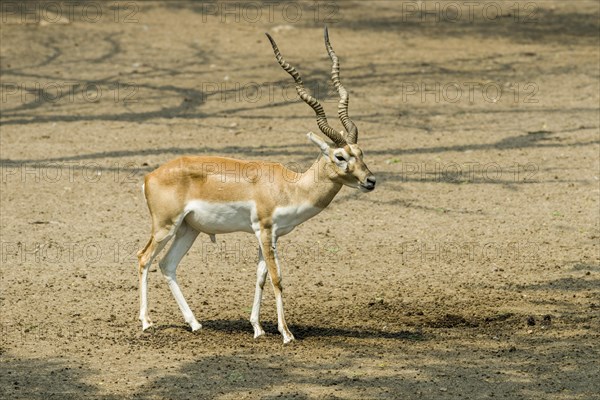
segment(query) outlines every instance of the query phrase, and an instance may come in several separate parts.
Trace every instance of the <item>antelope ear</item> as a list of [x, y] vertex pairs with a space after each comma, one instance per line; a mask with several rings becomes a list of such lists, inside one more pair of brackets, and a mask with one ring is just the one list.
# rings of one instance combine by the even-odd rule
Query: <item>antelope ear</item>
[[310, 132], [306, 135], [311, 141], [319, 147], [321, 151], [324, 155], [328, 156], [330, 148], [328, 144], [322, 139], [318, 136], [313, 133], [314, 132]]

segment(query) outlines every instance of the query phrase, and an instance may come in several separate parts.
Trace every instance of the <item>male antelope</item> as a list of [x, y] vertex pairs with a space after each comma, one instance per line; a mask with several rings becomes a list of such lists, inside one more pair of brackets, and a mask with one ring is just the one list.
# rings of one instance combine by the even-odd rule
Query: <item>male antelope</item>
[[[320, 153], [313, 165], [303, 173], [292, 171], [277, 163], [246, 161], [220, 157], [181, 157], [166, 163], [146, 176], [143, 189], [152, 219], [152, 235], [145, 247], [139, 253], [140, 317], [143, 331], [152, 325], [148, 315], [147, 296], [147, 282], [148, 270], [154, 258], [173, 236], [174, 241], [159, 266], [186, 321], [194, 332], [201, 327], [188, 305], [176, 281], [176, 268], [200, 232], [207, 233], [214, 242], [215, 235], [240, 231], [256, 234], [259, 244], [259, 257], [254, 301], [250, 319], [255, 338], [264, 334], [259, 319], [263, 288], [268, 270], [276, 298], [278, 329], [286, 343], [294, 339], [286, 324], [284, 316], [280, 266], [277, 259], [276, 243], [278, 238], [290, 232], [301, 223], [316, 215], [328, 206], [344, 184], [366, 192], [374, 190], [376, 180], [363, 161], [363, 154], [357, 143], [358, 129], [348, 116], [348, 94], [339, 79], [339, 62], [329, 42], [327, 28], [325, 28], [325, 45], [332, 62], [332, 81], [340, 96], [338, 114], [347, 133], [335, 131], [328, 123], [322, 105], [307, 92], [297, 71], [283, 59], [272, 37], [267, 33], [279, 65], [294, 78], [296, 89], [301, 99], [314, 109], [319, 129], [336, 144], [331, 148], [324, 140], [310, 132], [307, 137], [320, 148]], [[246, 171], [243, 179], [230, 171]]]

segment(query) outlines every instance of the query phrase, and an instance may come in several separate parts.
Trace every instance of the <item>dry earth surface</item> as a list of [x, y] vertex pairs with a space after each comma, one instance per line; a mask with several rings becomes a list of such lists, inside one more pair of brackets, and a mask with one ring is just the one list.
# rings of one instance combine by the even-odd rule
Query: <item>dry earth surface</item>
[[[600, 393], [599, 128], [599, 6], [597, 1], [473, 2], [429, 2], [423, 15], [420, 2], [383, 1], [207, 3], [193, 2], [82, 2], [77, 3], [3, 2], [1, 33], [1, 231], [2, 235], [0, 397], [7, 399], [147, 398], [152, 399], [400, 399], [421, 398], [434, 399], [593, 399]], [[253, 295], [257, 259], [255, 237], [245, 234], [218, 235], [216, 246], [203, 234], [180, 265], [179, 282], [204, 329], [191, 333], [159, 272], [154, 265], [150, 276], [150, 312], [156, 326], [142, 334], [138, 316], [136, 251], [148, 240], [151, 222], [139, 188], [144, 174], [180, 154], [217, 155], [274, 161], [304, 169], [317, 157], [317, 149], [306, 140], [305, 133], [317, 129], [312, 111], [296, 97], [289, 77], [277, 64], [263, 32], [272, 32], [286, 58], [299, 69], [308, 87], [318, 94], [336, 127], [336, 99], [329, 81], [330, 63], [322, 43], [322, 26], [327, 23], [341, 63], [343, 80], [351, 95], [350, 114], [359, 126], [367, 164], [379, 179], [375, 193], [364, 194], [345, 187], [327, 210], [280, 240], [287, 320], [298, 341], [284, 346], [277, 331], [273, 293], [267, 285], [262, 316], [268, 335], [255, 341], [248, 320]]]

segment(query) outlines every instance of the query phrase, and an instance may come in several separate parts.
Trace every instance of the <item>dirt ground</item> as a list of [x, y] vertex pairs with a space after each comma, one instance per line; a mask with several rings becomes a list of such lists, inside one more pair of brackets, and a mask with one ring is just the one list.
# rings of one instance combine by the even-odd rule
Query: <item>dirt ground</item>
[[[345, 1], [341, 2], [82, 2], [75, 3], [3, 2], [1, 33], [1, 286], [0, 397], [4, 399], [147, 399], [483, 399], [600, 399], [600, 275], [599, 6], [596, 1], [474, 2]], [[351, 94], [350, 114], [358, 126], [366, 163], [379, 179], [375, 192], [366, 194], [344, 187], [328, 209], [280, 240], [286, 317], [297, 341], [285, 346], [277, 331], [274, 297], [267, 283], [262, 314], [267, 335], [254, 341], [248, 320], [254, 292], [257, 246], [251, 234], [218, 235], [216, 246], [203, 234], [179, 266], [179, 284], [204, 329], [191, 333], [155, 264], [150, 273], [150, 314], [156, 326], [143, 334], [138, 319], [137, 264], [135, 253], [149, 239], [150, 219], [140, 190], [143, 174], [182, 154], [218, 155], [280, 162], [292, 168], [307, 168], [319, 153], [304, 135], [317, 129], [312, 111], [296, 97], [289, 77], [277, 64], [263, 32], [271, 32], [287, 60], [297, 67], [308, 87], [322, 99], [331, 123], [338, 127], [335, 96], [329, 80], [330, 63], [322, 42], [322, 27], [326, 23], [341, 63], [342, 79]]]

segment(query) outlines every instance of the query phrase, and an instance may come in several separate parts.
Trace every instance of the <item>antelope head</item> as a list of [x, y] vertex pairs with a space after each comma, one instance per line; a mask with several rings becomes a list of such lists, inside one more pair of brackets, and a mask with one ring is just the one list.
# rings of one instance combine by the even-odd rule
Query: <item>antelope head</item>
[[297, 92], [302, 100], [308, 104], [315, 112], [319, 129], [333, 142], [334, 146], [330, 146], [325, 140], [311, 132], [308, 135], [309, 140], [319, 147], [322, 157], [326, 164], [326, 168], [329, 179], [347, 186], [359, 189], [364, 192], [369, 192], [375, 189], [376, 179], [363, 160], [363, 152], [357, 143], [358, 137], [358, 128], [348, 116], [349, 95], [339, 79], [339, 61], [330, 43], [327, 28], [325, 26], [324, 35], [326, 49], [332, 62], [331, 78], [340, 98], [338, 105], [338, 112], [339, 118], [345, 130], [337, 131], [329, 125], [323, 108], [319, 101], [308, 93], [299, 74], [296, 69], [284, 60], [274, 40], [268, 33], [266, 34], [273, 48], [277, 61], [284, 70], [293, 77]]

